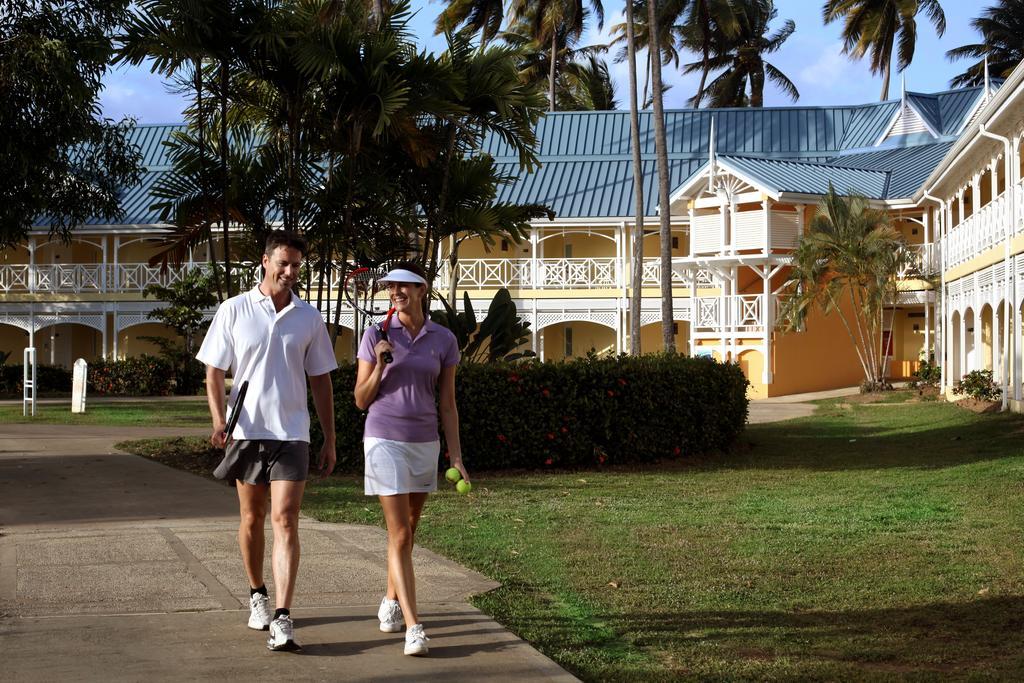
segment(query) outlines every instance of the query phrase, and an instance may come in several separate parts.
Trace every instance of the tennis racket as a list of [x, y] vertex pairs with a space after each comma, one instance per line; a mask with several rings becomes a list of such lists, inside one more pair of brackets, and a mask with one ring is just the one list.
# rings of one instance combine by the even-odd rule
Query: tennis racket
[[232, 434], [234, 429], [237, 424], [248, 388], [249, 383], [247, 379], [241, 384], [237, 395], [232, 405], [231, 414], [226, 430], [226, 439], [225, 446], [233, 440]]
[[[344, 288], [346, 298], [353, 309], [358, 311], [364, 315], [370, 320], [384, 316], [383, 321], [374, 325], [384, 341], [388, 341], [388, 333], [391, 319], [395, 309], [391, 306], [390, 297], [387, 287], [376, 280], [384, 272], [364, 267], [351, 271], [346, 278]], [[393, 362], [393, 354], [389, 351], [382, 354], [382, 362], [386, 365]]]

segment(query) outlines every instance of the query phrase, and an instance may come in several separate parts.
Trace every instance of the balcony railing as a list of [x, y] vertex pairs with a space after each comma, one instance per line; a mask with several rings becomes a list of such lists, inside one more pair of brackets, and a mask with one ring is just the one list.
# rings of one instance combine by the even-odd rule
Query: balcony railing
[[711, 297], [697, 297], [694, 315], [694, 327], [696, 332], [751, 334], [761, 334], [764, 330], [764, 302], [765, 294], [757, 295], [735, 295]]
[[938, 256], [938, 252], [934, 244], [922, 244], [918, 245], [910, 245], [912, 259], [900, 272], [898, 277], [902, 279], [927, 277], [938, 272], [940, 268]]
[[[0, 264], [0, 293], [99, 293], [103, 292], [140, 293], [149, 285], [169, 286], [180, 281], [192, 267], [203, 270], [210, 268], [205, 262], [163, 269], [143, 263], [116, 264], [48, 264], [32, 266], [25, 264]], [[572, 259], [465, 259], [458, 262], [459, 287], [465, 290], [505, 287], [520, 289], [595, 289], [614, 288], [628, 283], [628, 265], [615, 258], [578, 258]], [[233, 267], [233, 274], [244, 288], [254, 286], [258, 278], [258, 268], [253, 264], [238, 264]], [[647, 258], [644, 263], [643, 286], [659, 286], [660, 260]], [[699, 271], [698, 287], [715, 287], [718, 283], [709, 271]], [[441, 290], [449, 286], [448, 264], [443, 263], [435, 285]], [[336, 289], [340, 287], [340, 269], [333, 269], [325, 288]], [[681, 273], [673, 271], [673, 282], [677, 287], [686, 285]], [[318, 277], [314, 274], [311, 290], [318, 287]]]
[[[947, 266], [954, 266], [967, 261], [988, 249], [1002, 242], [1006, 237], [1010, 227], [1009, 204], [1009, 194], [1004, 192], [990, 202], [950, 230], [943, 240]], [[1022, 192], [1019, 184], [1015, 189], [1019, 197]]]

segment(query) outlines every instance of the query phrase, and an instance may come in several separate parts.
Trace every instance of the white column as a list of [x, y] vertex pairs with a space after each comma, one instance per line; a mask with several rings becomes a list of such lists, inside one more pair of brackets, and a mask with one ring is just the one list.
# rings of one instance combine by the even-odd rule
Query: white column
[[993, 375], [997, 384], [1002, 384], [1001, 376], [1002, 360], [1001, 346], [1000, 343], [1002, 338], [1000, 328], [1002, 316], [1001, 313], [1002, 307], [997, 304], [992, 306], [992, 341], [991, 362]]
[[971, 199], [972, 211], [972, 216], [976, 216], [980, 208], [980, 174], [975, 174], [972, 176], [971, 187], [972, 195]]
[[35, 263], [36, 241], [36, 237], [30, 237], [28, 241], [29, 261], [28, 286], [29, 292], [35, 292], [36, 282], [36, 267]]
[[538, 230], [536, 226], [531, 225], [530, 236], [530, 256], [531, 260], [530, 271], [531, 287], [537, 290], [538, 266]]
[[973, 313], [974, 333], [974, 342], [968, 369], [970, 371], [977, 370], [982, 368], [982, 355], [981, 351], [983, 344], [983, 328], [982, 305], [978, 305]]
[[531, 349], [535, 354], [538, 353], [540, 331], [538, 327], [537, 302], [536, 298], [531, 300], [532, 310], [532, 328], [533, 332], [531, 342]]
[[763, 201], [762, 204], [764, 214], [763, 223], [763, 231], [764, 235], [763, 240], [763, 254], [767, 255], [771, 249], [771, 228], [770, 224], [771, 204], [770, 199], [766, 197]]
[[764, 350], [762, 382], [769, 385], [773, 380], [771, 369], [771, 341], [774, 322], [774, 312], [772, 304], [772, 296], [770, 276], [772, 269], [770, 264], [766, 264], [762, 273], [763, 281], [763, 308], [762, 315], [764, 322]]
[[121, 286], [120, 282], [119, 261], [120, 238], [119, 234], [114, 236], [113, 259], [113, 287], [115, 292], [120, 292]]
[[[102, 259], [102, 266], [100, 274], [100, 285], [102, 293], [107, 291], [108, 252], [108, 239], [105, 235], [101, 237]], [[106, 356], [106, 347], [104, 344], [104, 359]]]
[[924, 360], [931, 362], [933, 356], [931, 348], [931, 304], [926, 297], [924, 307], [925, 319], [924, 330], [925, 334], [924, 353]]
[[113, 313], [113, 360], [118, 360], [118, 346], [119, 332], [118, 328], [119, 318], [117, 307], [116, 303]]

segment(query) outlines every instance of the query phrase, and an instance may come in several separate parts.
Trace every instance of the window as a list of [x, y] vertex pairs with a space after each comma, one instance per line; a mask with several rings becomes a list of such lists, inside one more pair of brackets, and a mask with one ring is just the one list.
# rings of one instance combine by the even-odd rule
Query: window
[[565, 244], [564, 249], [564, 258], [572, 258], [573, 254], [572, 245], [570, 244]]
[[505, 252], [509, 251], [509, 243], [507, 239], [502, 239], [501, 242], [501, 251]]
[[674, 322], [673, 323], [672, 328], [672, 332], [673, 336], [677, 336], [678, 334], [678, 323]]
[[573, 329], [569, 326], [564, 327], [565, 349], [564, 353], [565, 357], [572, 357], [573, 353]]
[[678, 236], [672, 236], [671, 241], [671, 248], [674, 249], [678, 249], [679, 247], [679, 240]]

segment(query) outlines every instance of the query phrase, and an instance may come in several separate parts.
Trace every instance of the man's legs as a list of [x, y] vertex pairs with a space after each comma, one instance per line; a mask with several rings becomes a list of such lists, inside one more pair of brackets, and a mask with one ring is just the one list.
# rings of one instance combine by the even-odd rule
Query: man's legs
[[274, 534], [273, 559], [273, 572], [275, 584], [275, 600], [277, 609], [289, 609], [292, 601], [300, 556], [300, 545], [298, 531], [299, 512], [306, 481], [294, 481], [276, 480], [271, 482], [271, 517]]
[[251, 589], [259, 588], [264, 585], [263, 572], [263, 564], [265, 548], [264, 526], [266, 513], [266, 499], [269, 486], [262, 484], [249, 484], [238, 480], [236, 484], [240, 507], [240, 523], [238, 537], [242, 558]]

